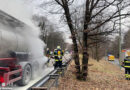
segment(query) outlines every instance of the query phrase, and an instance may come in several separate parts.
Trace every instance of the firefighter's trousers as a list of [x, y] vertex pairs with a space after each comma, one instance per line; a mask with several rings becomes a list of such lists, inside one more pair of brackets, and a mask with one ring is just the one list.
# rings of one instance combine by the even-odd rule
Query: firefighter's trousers
[[130, 80], [130, 68], [125, 68], [125, 76], [127, 80], [129, 78]]
[[59, 61], [59, 68], [62, 68], [62, 61]]
[[59, 63], [60, 62], [56, 61], [55, 62], [54, 68], [58, 68], [59, 67]]

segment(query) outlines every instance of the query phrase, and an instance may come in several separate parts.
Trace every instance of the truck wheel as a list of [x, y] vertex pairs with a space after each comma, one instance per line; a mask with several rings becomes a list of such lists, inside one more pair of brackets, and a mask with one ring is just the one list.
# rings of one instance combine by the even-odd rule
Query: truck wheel
[[22, 73], [24, 73], [22, 75], [22, 79], [17, 82], [19, 83], [16, 83], [20, 86], [25, 86], [26, 85], [30, 82], [32, 75], [32, 70], [30, 65], [29, 64], [25, 65], [25, 66]]

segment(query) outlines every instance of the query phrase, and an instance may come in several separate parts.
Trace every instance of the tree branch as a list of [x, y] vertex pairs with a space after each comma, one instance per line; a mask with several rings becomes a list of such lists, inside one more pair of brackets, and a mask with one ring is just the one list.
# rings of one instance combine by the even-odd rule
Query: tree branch
[[59, 5], [63, 7], [63, 5], [59, 0], [55, 0]]
[[101, 10], [91, 17], [91, 19], [96, 17], [98, 15], [103, 11], [113, 4], [115, 1], [115, 0], [114, 1], [110, 3], [106, 6], [104, 6]]

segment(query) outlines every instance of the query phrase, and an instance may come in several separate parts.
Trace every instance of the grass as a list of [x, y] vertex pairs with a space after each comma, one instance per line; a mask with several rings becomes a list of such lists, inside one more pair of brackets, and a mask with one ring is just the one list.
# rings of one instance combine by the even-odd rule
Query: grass
[[126, 80], [125, 81], [124, 72], [123, 70], [119, 70], [121, 69], [115, 65], [112, 64], [107, 61], [103, 60], [103, 59], [98, 62], [96, 60], [90, 59], [89, 60], [89, 65], [88, 69], [89, 68], [88, 72], [89, 74], [87, 80], [88, 81], [82, 81], [76, 80], [75, 75], [75, 73], [74, 62], [71, 63], [68, 68], [66, 72], [64, 77], [60, 78], [59, 81], [60, 84], [58, 88], [53, 88], [50, 90], [130, 90], [130, 81]]

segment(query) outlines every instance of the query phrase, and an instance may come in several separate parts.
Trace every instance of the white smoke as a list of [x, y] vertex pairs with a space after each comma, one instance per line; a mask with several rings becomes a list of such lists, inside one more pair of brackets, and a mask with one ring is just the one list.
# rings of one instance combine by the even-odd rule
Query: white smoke
[[[0, 28], [1, 29], [5, 29], [10, 33], [10, 32], [16, 34], [17, 36], [19, 48], [21, 48], [20, 46], [20, 42], [23, 46], [22, 47], [23, 49], [27, 47], [29, 51], [32, 55], [32, 60], [36, 60], [40, 62], [42, 64], [44, 64], [47, 60], [47, 58], [43, 55], [44, 51], [45, 44], [42, 41], [39, 37], [40, 33], [40, 30], [33, 24], [32, 17], [32, 13], [31, 11], [33, 10], [28, 9], [28, 7], [26, 1], [27, 0], [0, 0], [0, 10], [1, 10], [8, 14], [25, 23], [26, 24], [24, 28], [18, 27], [14, 29], [16, 30], [11, 30], [12, 28], [4, 26], [6, 28]], [[5, 37], [10, 38], [10, 35]], [[6, 44], [10, 45], [9, 44], [8, 41]], [[26, 43], [28, 45], [26, 45], [22, 43]], [[0, 24], [1, 27], [3, 25], [1, 24]], [[4, 37], [3, 35], [2, 39]], [[22, 40], [21, 38], [22, 36]], [[4, 42], [3, 40], [2, 42]], [[13, 44], [13, 41], [12, 42]]]

